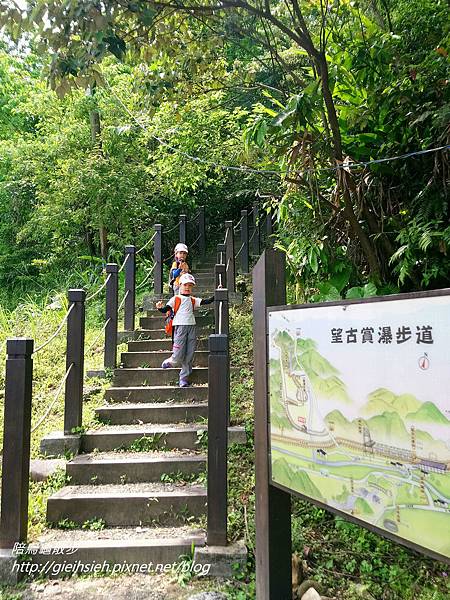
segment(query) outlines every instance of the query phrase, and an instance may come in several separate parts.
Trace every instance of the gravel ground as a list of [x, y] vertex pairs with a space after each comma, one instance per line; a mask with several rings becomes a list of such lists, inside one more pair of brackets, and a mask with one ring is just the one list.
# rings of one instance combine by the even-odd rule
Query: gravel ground
[[205, 486], [193, 484], [179, 483], [165, 483], [157, 482], [151, 483], [146, 483], [114, 484], [65, 486], [58, 493], [59, 495], [86, 494], [95, 494], [93, 495], [110, 494], [141, 493], [148, 493], [151, 498], [152, 493], [177, 491], [185, 491], [188, 489], [194, 491], [205, 491]]
[[[171, 424], [167, 424], [153, 425], [149, 424], [135, 425], [108, 425], [102, 426], [101, 431], [102, 434], [107, 433], [134, 432], [142, 432], [143, 435], [146, 431], [149, 435], [166, 431], [181, 430], [193, 430], [202, 431], [207, 429], [206, 425], [193, 423], [175, 423]], [[96, 429], [94, 433], [99, 433]], [[90, 434], [90, 431], [86, 432]]]
[[[168, 458], [186, 456], [198, 457], [202, 456], [202, 452], [197, 450], [181, 449], [172, 449], [163, 451], [137, 452], [119, 451], [121, 452], [99, 452], [79, 455], [85, 460], [89, 459], [97, 461], [105, 460], [118, 459], [122, 460], [125, 459], [141, 460], [147, 458], [157, 459], [158, 458]], [[206, 459], [206, 456], [203, 452], [203, 455]]]
[[206, 536], [205, 530], [194, 526], [166, 527], [150, 527], [108, 528], [98, 531], [75, 529], [71, 530], [49, 529], [39, 536], [39, 542], [43, 543], [52, 541], [57, 542], [66, 543], [74, 541], [103, 540], [153, 539], [156, 538], [179, 538], [199, 536]]
[[57, 580], [27, 584], [24, 589], [16, 590], [10, 592], [18, 595], [12, 597], [16, 600], [34, 600], [46, 598], [54, 598], [60, 600], [84, 600], [91, 599], [98, 600], [102, 599], [109, 600], [186, 600], [192, 595], [213, 587], [217, 590], [220, 586], [206, 581], [192, 580], [185, 589], [168, 576], [160, 575], [129, 575], [131, 576], [91, 578], [73, 578], [66, 580]]

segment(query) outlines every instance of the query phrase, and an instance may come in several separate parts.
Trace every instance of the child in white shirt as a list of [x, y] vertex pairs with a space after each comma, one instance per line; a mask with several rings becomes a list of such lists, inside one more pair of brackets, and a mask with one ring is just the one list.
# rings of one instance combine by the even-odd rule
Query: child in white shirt
[[193, 363], [197, 340], [196, 335], [196, 323], [194, 313], [194, 309], [200, 306], [212, 303], [214, 300], [214, 296], [207, 299], [202, 299], [191, 296], [193, 288], [195, 284], [195, 279], [190, 273], [185, 273], [180, 278], [180, 293], [172, 297], [165, 306], [161, 300], [156, 304], [156, 308], [165, 314], [169, 311], [174, 311], [173, 324], [174, 333], [173, 338], [172, 356], [164, 361], [161, 366], [165, 369], [181, 366], [179, 381], [180, 387], [188, 387]]

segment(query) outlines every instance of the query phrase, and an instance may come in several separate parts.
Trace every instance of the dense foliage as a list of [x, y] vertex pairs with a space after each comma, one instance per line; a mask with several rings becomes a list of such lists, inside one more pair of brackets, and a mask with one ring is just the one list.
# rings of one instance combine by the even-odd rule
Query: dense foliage
[[[22, 52], [5, 45], [0, 56], [0, 125], [1, 151], [0, 174], [0, 283], [28, 285], [45, 271], [54, 275], [65, 262], [81, 255], [109, 257], [124, 243], [145, 241], [149, 227], [157, 217], [169, 225], [176, 214], [206, 203], [212, 223], [235, 207], [235, 214], [258, 193], [276, 213], [280, 233], [278, 242], [288, 255], [297, 298], [339, 298], [352, 288], [372, 282], [370, 289], [378, 293], [448, 285], [448, 150], [350, 169], [350, 164], [448, 145], [450, 140], [448, 66], [448, 4], [443, 0], [374, 0], [322, 2], [267, 1], [263, 4], [229, 0], [212, 10], [208, 2], [177, 3], [124, 1], [63, 3], [43, 0], [28, 3], [29, 11], [22, 12], [6, 0], [0, 23], [21, 45]], [[263, 173], [224, 169], [218, 165], [259, 168]], [[53, 92], [42, 81], [42, 72], [49, 78]]]

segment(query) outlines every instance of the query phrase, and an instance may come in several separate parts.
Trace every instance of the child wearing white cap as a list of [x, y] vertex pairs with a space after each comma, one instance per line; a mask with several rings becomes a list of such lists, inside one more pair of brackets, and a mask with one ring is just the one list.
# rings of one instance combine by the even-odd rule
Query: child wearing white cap
[[169, 287], [173, 292], [174, 295], [178, 294], [180, 285], [179, 281], [182, 274], [189, 272], [189, 268], [188, 264], [186, 260], [188, 253], [188, 247], [183, 243], [178, 243], [174, 249], [174, 260], [171, 267], [169, 275]]
[[173, 339], [172, 356], [168, 359], [164, 360], [162, 364], [162, 368], [172, 368], [181, 366], [179, 381], [180, 387], [188, 387], [193, 363], [197, 340], [196, 335], [196, 325], [194, 309], [204, 305], [211, 304], [214, 300], [214, 296], [207, 299], [202, 299], [191, 295], [195, 283], [195, 279], [190, 273], [186, 273], [181, 276], [179, 281], [180, 285], [179, 291], [180, 293], [174, 296], [164, 305], [163, 301], [156, 302], [156, 307], [160, 312], [165, 313], [172, 310], [174, 314], [173, 321], [173, 328], [174, 334]]

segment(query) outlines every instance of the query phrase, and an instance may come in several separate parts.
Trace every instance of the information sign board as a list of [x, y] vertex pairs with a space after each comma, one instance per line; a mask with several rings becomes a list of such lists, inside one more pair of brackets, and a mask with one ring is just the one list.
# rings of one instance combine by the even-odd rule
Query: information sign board
[[271, 484], [313, 500], [320, 505], [438, 558], [450, 558], [450, 295], [450, 290], [442, 290], [435, 293], [403, 295], [359, 301], [268, 308], [269, 354], [269, 400]]

